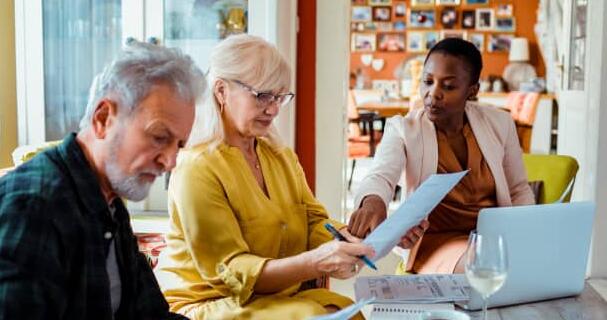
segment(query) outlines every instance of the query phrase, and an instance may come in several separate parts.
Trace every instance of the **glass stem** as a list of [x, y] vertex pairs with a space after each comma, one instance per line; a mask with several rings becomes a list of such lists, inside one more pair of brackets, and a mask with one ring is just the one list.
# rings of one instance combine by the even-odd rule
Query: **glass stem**
[[484, 297], [483, 300], [483, 320], [487, 320], [487, 313], [488, 301], [488, 297]]

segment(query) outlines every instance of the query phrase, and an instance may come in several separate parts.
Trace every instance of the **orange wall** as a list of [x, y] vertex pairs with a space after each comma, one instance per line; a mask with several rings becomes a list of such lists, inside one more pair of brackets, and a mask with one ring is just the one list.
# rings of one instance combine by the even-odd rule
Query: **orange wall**
[[316, 50], [316, 0], [298, 1], [299, 31], [297, 37], [297, 74], [296, 85], [297, 99], [295, 148], [307, 179], [308, 184], [313, 192], [315, 188], [315, 99], [316, 58], [315, 54]]
[[[505, 4], [509, 3], [513, 4], [514, 11], [513, 14], [516, 18], [516, 37], [528, 37], [530, 49], [530, 63], [535, 66], [538, 76], [542, 77], [545, 76], [545, 66], [539, 50], [534, 30], [538, 5], [538, 0], [514, 0], [510, 1], [500, 0], [501, 1], [492, 0], [489, 7], [493, 7], [497, 4]], [[385, 65], [383, 69], [378, 72], [369, 67], [363, 66], [360, 60], [361, 53], [351, 52], [350, 68], [352, 73], [358, 68], [362, 68], [367, 75], [372, 79], [395, 79], [394, 70], [403, 60], [421, 53], [385, 52], [376, 51], [372, 53], [375, 59], [385, 59]], [[484, 66], [481, 77], [485, 77], [489, 75], [497, 75], [501, 76], [504, 69], [508, 62], [508, 53], [492, 53], [483, 51], [483, 60]], [[437, 8], [436, 13], [438, 19], [440, 10]], [[409, 8], [410, 1], [406, 1], [407, 8]], [[488, 41], [487, 36], [485, 42], [485, 47]], [[461, 9], [460, 14], [459, 19], [461, 19]], [[393, 1], [394, 4], [399, 1]]]

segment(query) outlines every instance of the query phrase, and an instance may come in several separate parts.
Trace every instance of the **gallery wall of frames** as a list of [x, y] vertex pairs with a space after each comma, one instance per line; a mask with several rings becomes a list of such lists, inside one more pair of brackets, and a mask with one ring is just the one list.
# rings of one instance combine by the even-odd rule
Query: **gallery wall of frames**
[[544, 76], [545, 69], [538, 47], [534, 30], [538, 0], [352, 0], [351, 15], [351, 56], [350, 65], [352, 74], [363, 72], [372, 80], [395, 78], [395, 70], [401, 62], [417, 55], [423, 55], [437, 42], [446, 37], [459, 37], [472, 42], [477, 46], [483, 55], [484, 65], [482, 76], [501, 75], [508, 62], [509, 43], [514, 36], [528, 38], [530, 49], [530, 62], [536, 69], [539, 77]]

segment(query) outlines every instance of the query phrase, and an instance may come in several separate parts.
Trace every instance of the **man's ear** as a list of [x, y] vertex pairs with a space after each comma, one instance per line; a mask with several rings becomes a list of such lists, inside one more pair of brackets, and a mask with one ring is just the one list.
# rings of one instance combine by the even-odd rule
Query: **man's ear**
[[98, 104], [93, 114], [92, 119], [92, 126], [93, 132], [98, 139], [104, 139], [107, 135], [109, 129], [116, 122], [117, 110], [116, 105], [113, 101], [106, 99], [102, 99]]

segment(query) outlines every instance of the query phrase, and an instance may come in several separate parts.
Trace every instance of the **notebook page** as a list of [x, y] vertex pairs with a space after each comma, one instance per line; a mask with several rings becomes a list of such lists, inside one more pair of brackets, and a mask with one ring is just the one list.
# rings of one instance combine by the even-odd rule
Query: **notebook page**
[[442, 303], [440, 304], [375, 304], [372, 309], [370, 319], [377, 320], [419, 320], [421, 316], [425, 311], [432, 310], [454, 310], [454, 305]]

